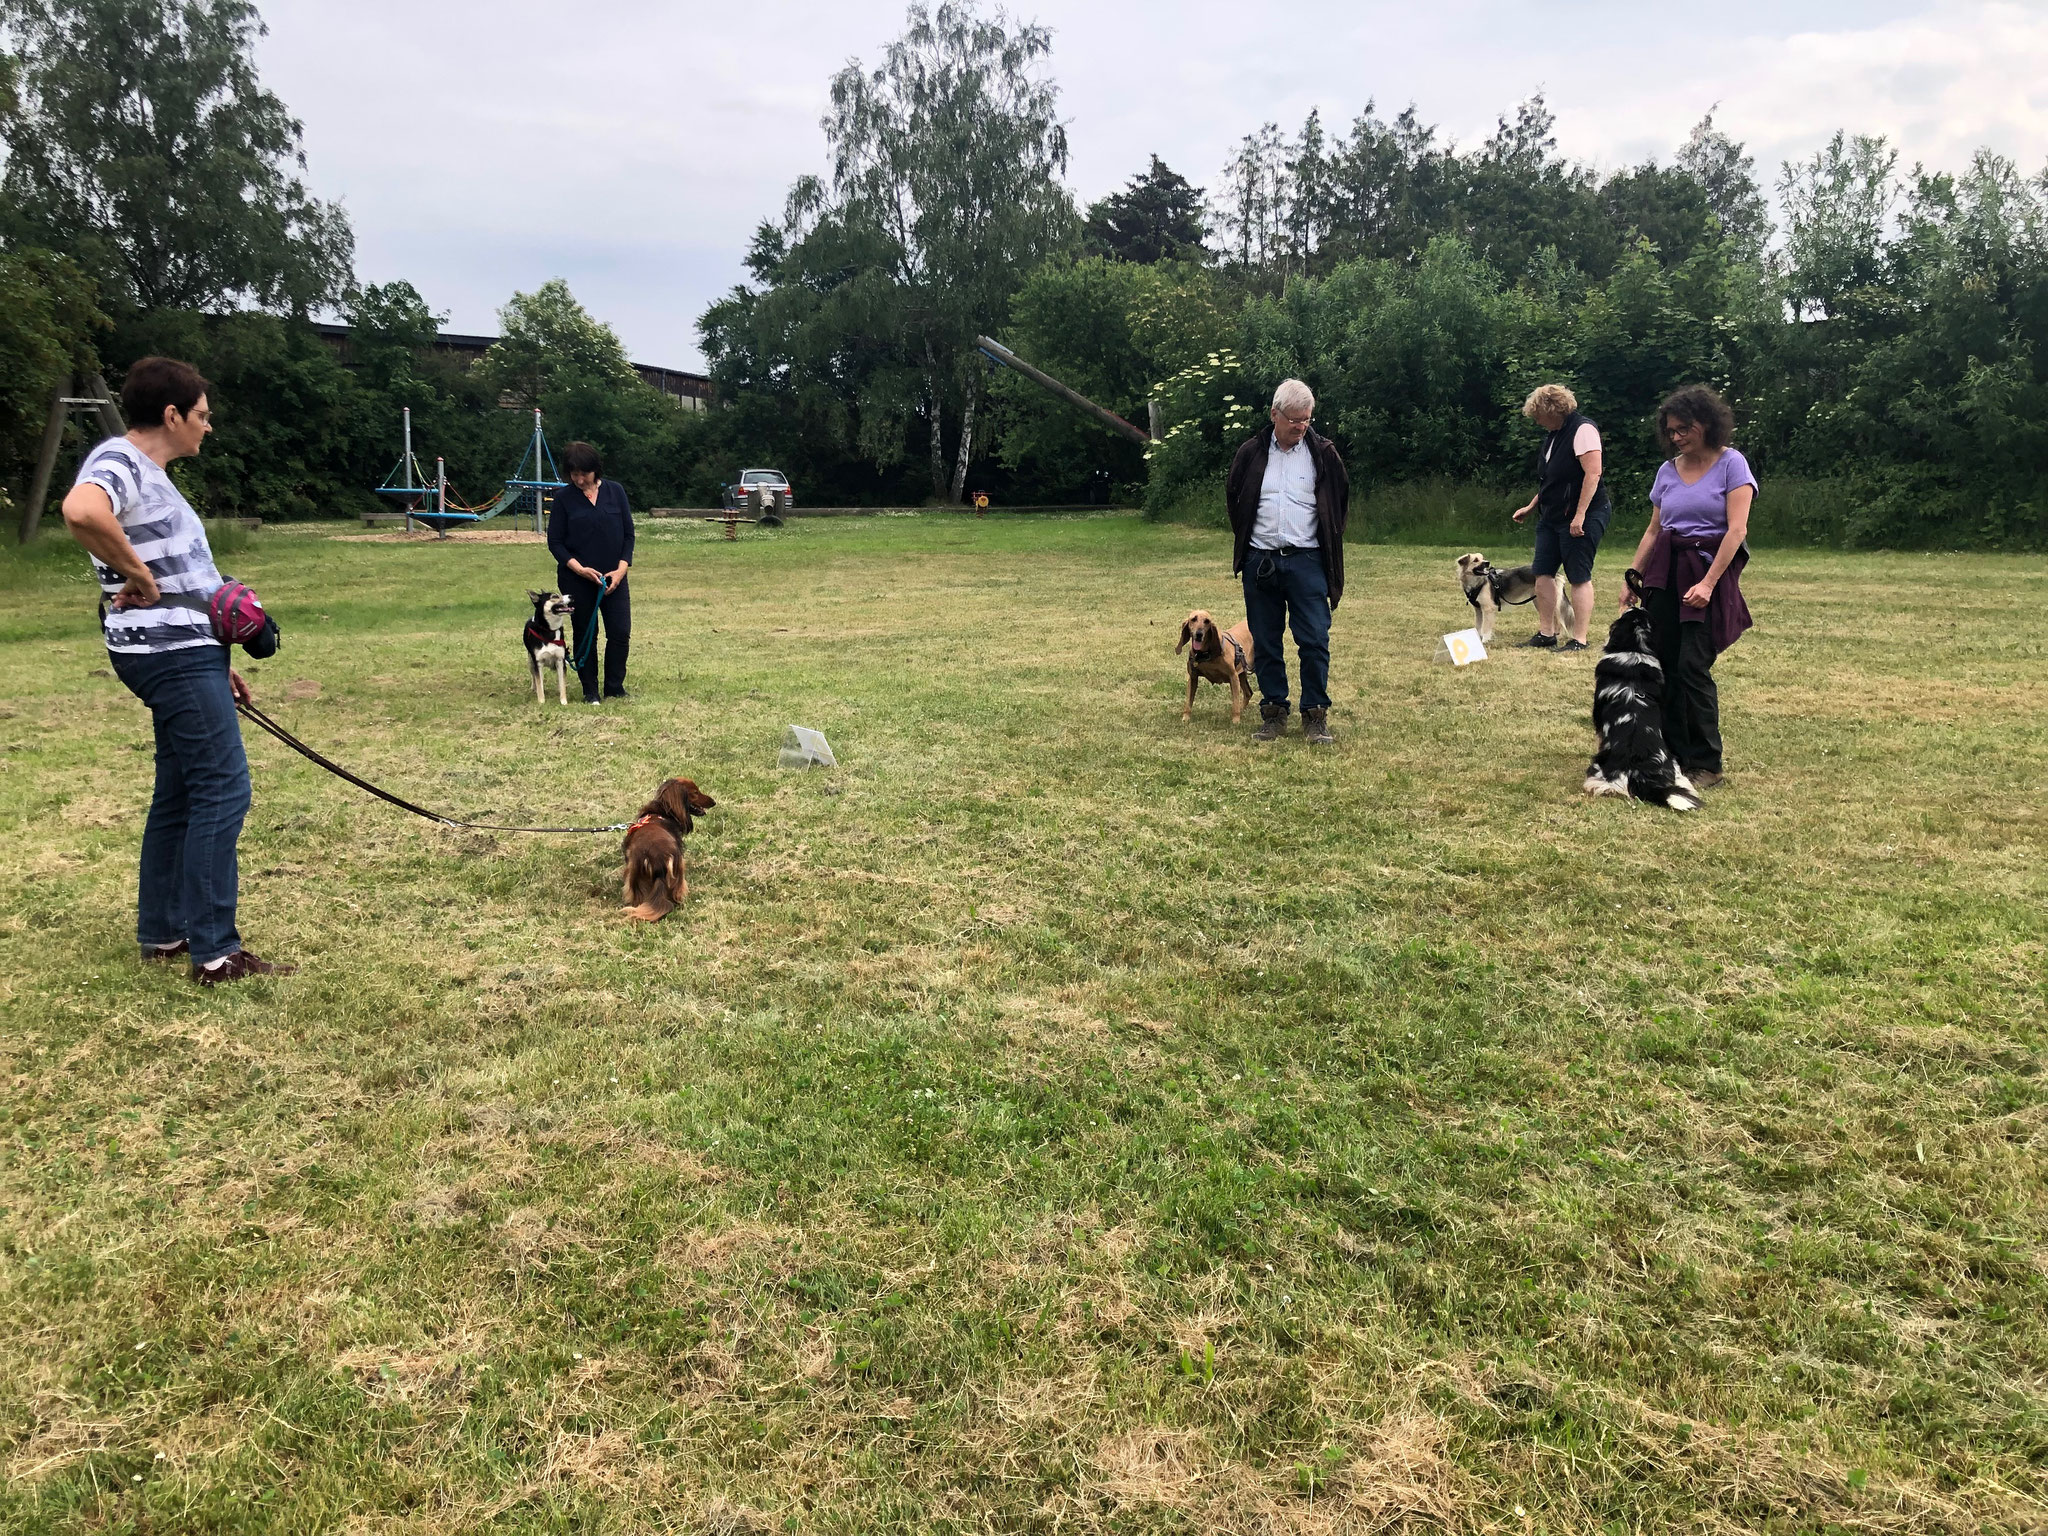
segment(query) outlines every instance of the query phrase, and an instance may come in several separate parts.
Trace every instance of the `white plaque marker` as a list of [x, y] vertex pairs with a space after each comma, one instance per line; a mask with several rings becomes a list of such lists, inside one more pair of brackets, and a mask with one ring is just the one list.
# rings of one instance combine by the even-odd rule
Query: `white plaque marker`
[[1475, 627], [1443, 635], [1436, 652], [1436, 659], [1448, 659], [1455, 667], [1464, 667], [1473, 662], [1487, 659], [1487, 652]]

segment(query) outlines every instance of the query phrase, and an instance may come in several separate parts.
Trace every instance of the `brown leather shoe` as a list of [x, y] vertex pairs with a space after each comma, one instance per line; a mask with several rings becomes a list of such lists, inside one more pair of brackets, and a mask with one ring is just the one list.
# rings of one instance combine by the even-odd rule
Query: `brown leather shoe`
[[1334, 744], [1336, 739], [1329, 729], [1326, 709], [1303, 709], [1302, 714], [1304, 738], [1311, 744], [1323, 745]]
[[240, 950], [211, 966], [192, 966], [192, 977], [202, 986], [210, 987], [252, 976], [283, 976], [293, 974], [299, 969], [295, 964], [266, 962], [248, 950]]
[[1687, 771], [1686, 776], [1696, 790], [1704, 790], [1721, 785], [1724, 781], [1724, 773], [1712, 770]]
[[166, 963], [189, 956], [190, 950], [189, 942], [182, 939], [167, 947], [151, 945], [143, 946], [141, 953], [143, 961], [150, 963]]
[[1254, 741], [1267, 742], [1277, 740], [1285, 734], [1288, 711], [1287, 705], [1276, 705], [1262, 699], [1259, 705], [1262, 723], [1252, 736]]

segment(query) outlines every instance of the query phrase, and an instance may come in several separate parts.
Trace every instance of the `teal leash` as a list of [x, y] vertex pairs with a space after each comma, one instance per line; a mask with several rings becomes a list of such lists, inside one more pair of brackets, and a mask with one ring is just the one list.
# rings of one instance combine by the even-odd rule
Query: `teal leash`
[[573, 658], [573, 667], [580, 673], [594, 654], [594, 642], [598, 631], [599, 610], [604, 596], [608, 594], [611, 584], [610, 576], [600, 577], [600, 591], [597, 605], [590, 611], [590, 618], [580, 653]]

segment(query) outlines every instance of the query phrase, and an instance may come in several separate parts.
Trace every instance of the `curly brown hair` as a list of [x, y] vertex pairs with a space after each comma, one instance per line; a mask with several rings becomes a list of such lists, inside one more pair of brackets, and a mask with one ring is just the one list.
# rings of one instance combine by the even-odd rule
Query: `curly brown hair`
[[1727, 446], [1733, 434], [1734, 422], [1732, 411], [1716, 392], [1703, 384], [1680, 387], [1669, 395], [1659, 407], [1656, 422], [1660, 443], [1668, 452], [1671, 446], [1668, 428], [1670, 421], [1701, 426], [1704, 447], [1717, 449]]

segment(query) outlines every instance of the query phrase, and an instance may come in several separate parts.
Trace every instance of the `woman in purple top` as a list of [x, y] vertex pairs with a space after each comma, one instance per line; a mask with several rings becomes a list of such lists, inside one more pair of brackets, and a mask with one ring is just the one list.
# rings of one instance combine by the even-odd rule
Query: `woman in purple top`
[[1722, 781], [1723, 751], [1718, 718], [1718, 693], [1710, 671], [1715, 659], [1752, 624], [1738, 581], [1747, 559], [1746, 534], [1757, 483], [1743, 455], [1731, 446], [1732, 413], [1713, 390], [1691, 385], [1672, 394], [1658, 410], [1658, 431], [1674, 456], [1659, 468], [1650, 494], [1654, 513], [1638, 547], [1621, 604], [1624, 609], [1639, 601], [1634, 589], [1638, 576], [1665, 679], [1664, 707], [1666, 740], [1681, 769], [1696, 787], [1710, 787]]

